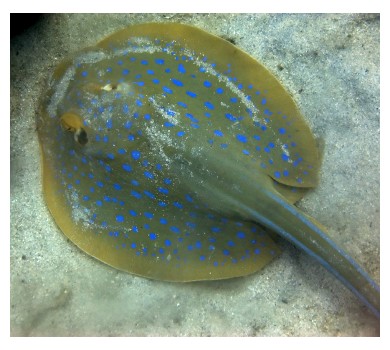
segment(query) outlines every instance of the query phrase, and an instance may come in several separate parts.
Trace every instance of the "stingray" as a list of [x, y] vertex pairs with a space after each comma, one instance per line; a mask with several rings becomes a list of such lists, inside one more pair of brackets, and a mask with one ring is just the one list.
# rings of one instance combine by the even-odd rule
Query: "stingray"
[[268, 70], [250, 56], [225, 40], [188, 25], [169, 23], [148, 23], [128, 27], [108, 37], [96, 45], [77, 53], [59, 65], [50, 80], [41, 102], [37, 125], [41, 151], [44, 197], [55, 221], [66, 236], [86, 253], [115, 268], [152, 279], [171, 281], [191, 281], [224, 279], [251, 274], [260, 269], [281, 253], [268, 232], [280, 235], [314, 258], [343, 283], [379, 317], [379, 287], [360, 266], [328, 237], [324, 228], [294, 205], [306, 192], [318, 184], [320, 158], [316, 140], [293, 100], [284, 88]]

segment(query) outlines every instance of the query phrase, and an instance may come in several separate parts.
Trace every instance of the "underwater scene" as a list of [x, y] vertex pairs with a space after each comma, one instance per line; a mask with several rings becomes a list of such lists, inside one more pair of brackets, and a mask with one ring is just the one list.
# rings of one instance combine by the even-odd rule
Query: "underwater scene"
[[379, 15], [203, 14], [140, 14], [136, 15], [72, 14], [39, 16], [32, 25], [11, 37], [11, 336], [379, 336], [379, 274]]

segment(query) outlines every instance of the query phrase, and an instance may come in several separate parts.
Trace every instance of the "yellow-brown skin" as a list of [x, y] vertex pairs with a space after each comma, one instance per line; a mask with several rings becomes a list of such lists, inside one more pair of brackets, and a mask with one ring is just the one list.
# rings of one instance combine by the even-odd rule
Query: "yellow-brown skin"
[[[257, 222], [288, 239], [318, 260], [361, 298], [374, 312], [379, 310], [379, 290], [373, 281], [343, 252], [327, 238], [322, 227], [291, 204], [303, 196], [306, 191], [317, 184], [320, 162], [316, 142], [307, 124], [289, 95], [279, 82], [261, 65], [251, 57], [226, 41], [190, 26], [178, 24], [157, 24], [153, 23], [129, 27], [109, 37], [98, 44], [95, 48], [109, 51], [112, 45], [121, 46], [130, 36], [139, 37], [146, 36], [163, 40], [179, 42], [197, 52], [206, 52], [209, 58], [218, 62], [219, 67], [231, 64], [233, 70], [232, 75], [236, 75], [248, 85], [261, 81], [268, 91], [268, 104], [275, 110], [283, 110], [293, 121], [293, 127], [289, 132], [300, 141], [296, 149], [313, 168], [300, 184], [295, 181], [302, 170], [299, 165], [290, 169], [294, 176], [275, 178], [273, 172], [255, 165], [251, 157], [243, 158], [238, 144], [232, 147], [228, 158], [218, 148], [202, 147], [202, 156], [194, 158], [192, 148], [201, 142], [201, 134], [191, 139], [187, 139], [188, 148], [184, 149], [158, 144], [169, 158], [174, 158], [180, 151], [184, 159], [191, 159], [191, 167], [183, 169], [183, 163], [173, 164], [172, 171], [176, 178], [175, 195], [179, 196], [189, 190], [196, 190], [199, 197], [215, 211], [234, 220], [237, 216], [249, 222]], [[52, 214], [60, 228], [72, 241], [89, 254], [110, 265], [126, 271], [151, 278], [175, 281], [184, 281], [228, 278], [253, 273], [271, 261], [273, 256], [264, 254], [260, 259], [246, 262], [242, 265], [224, 265], [217, 269], [194, 260], [193, 264], [181, 269], [171, 268], [157, 259], [133, 257], [123, 250], [117, 250], [109, 237], [101, 234], [97, 240], [96, 230], [75, 222], [71, 212], [63, 209], [68, 207], [67, 197], [59, 195], [64, 193], [64, 187], [56, 177], [56, 166], [50, 152], [45, 153], [45, 144], [53, 134], [50, 130], [47, 103], [53, 93], [53, 86], [43, 103], [38, 131], [41, 143], [45, 198]], [[64, 101], [59, 119], [63, 129], [72, 133], [78, 145], [74, 146], [66, 140], [65, 146], [74, 148], [78, 154], [96, 155], [96, 160], [100, 160], [103, 153], [98, 154], [92, 138], [97, 129], [84, 127], [84, 117], [82, 111]], [[123, 83], [100, 84], [96, 81], [90, 81], [80, 89], [88, 96], [101, 97], [119, 90], [128, 92], [139, 88]], [[54, 82], [58, 82], [73, 62], [69, 60], [60, 65], [53, 76]], [[143, 152], [154, 156], [151, 145], [153, 141], [143, 137], [137, 146]], [[277, 130], [282, 121], [277, 118], [271, 121], [271, 127]], [[278, 254], [278, 249], [269, 238], [264, 238], [269, 246]], [[142, 112], [155, 113], [150, 105], [143, 105]], [[190, 103], [191, 99], [183, 94], [179, 99]], [[189, 182], [186, 175], [192, 171], [195, 177]], [[152, 93], [153, 86], [147, 86], [146, 92]], [[103, 215], [111, 216], [116, 213], [107, 211]], [[117, 139], [115, 145], [119, 147], [122, 141]], [[243, 128], [250, 128], [251, 124], [245, 125], [243, 120]], [[139, 217], [137, 223], [144, 224]], [[237, 165], [241, 170], [237, 175]], [[225, 234], [230, 234], [228, 226]], [[296, 188], [295, 192], [290, 191], [292, 187]], [[126, 142], [122, 147], [128, 147]]]

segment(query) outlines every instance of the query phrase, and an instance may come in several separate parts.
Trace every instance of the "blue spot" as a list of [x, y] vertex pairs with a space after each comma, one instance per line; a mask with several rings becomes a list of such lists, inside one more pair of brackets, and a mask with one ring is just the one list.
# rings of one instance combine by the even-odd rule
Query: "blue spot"
[[97, 200], [96, 202], [96, 206], [97, 205], [101, 207], [103, 204], [101, 200]]
[[183, 64], [179, 63], [181, 64], [178, 64], [178, 72], [183, 74], [186, 73], [186, 69], [185, 69]]
[[174, 203], [173, 201], [173, 205], [180, 209], [184, 208], [183, 207], [183, 205], [179, 202], [175, 201]]
[[112, 160], [115, 158], [114, 154], [110, 153], [108, 153], [107, 155], [107, 159], [108, 158]]
[[229, 254], [230, 256], [230, 251], [226, 249], [224, 249], [223, 252], [223, 254], [228, 256]]
[[270, 116], [273, 114], [270, 110], [266, 109], [265, 108], [264, 113], [265, 115]]
[[169, 185], [170, 184], [172, 183], [172, 180], [168, 178], [165, 178], [164, 181], [164, 183]]
[[214, 130], [214, 134], [219, 137], [222, 137], [223, 136], [223, 132], [219, 130]]
[[221, 94], [225, 91], [221, 88], [217, 88], [216, 91], [217, 94]]
[[158, 188], [159, 192], [160, 192], [167, 195], [169, 192], [169, 190], [165, 188], [161, 187]]
[[152, 82], [157, 85], [158, 84], [161, 82], [157, 79], [153, 79]]
[[133, 179], [132, 181], [131, 179], [131, 183], [135, 186], [139, 186], [139, 182], [138, 181]]
[[157, 165], [156, 163], [156, 170], [161, 171], [162, 169], [162, 165], [158, 163]]
[[133, 226], [132, 228], [132, 232], [133, 231], [136, 233], [140, 232], [139, 231], [138, 227], [137, 226]]
[[119, 65], [123, 65], [123, 61], [121, 60], [120, 60], [116, 63]]
[[169, 88], [165, 86], [162, 87], [164, 88], [162, 88], [164, 92], [169, 93], [167, 94], [172, 94], [173, 92], [174, 91]]
[[230, 241], [227, 242], [228, 246], [233, 247], [235, 246], [235, 243], [234, 242], [230, 240]]
[[188, 113], [186, 113], [185, 116], [190, 119], [193, 123], [198, 123], [199, 121], [199, 120], [195, 118], [192, 114]]
[[168, 222], [168, 220], [164, 218], [160, 218], [160, 223], [164, 225], [166, 225]]
[[128, 70], [130, 69], [123, 69], [122, 74], [124, 75], [128, 75], [130, 71]]
[[172, 83], [179, 87], [184, 86], [183, 82], [179, 80], [175, 79], [171, 79]]
[[132, 127], [133, 123], [129, 120], [127, 121], [126, 121], [125, 125], [125, 129], [130, 129]]
[[155, 59], [155, 63], [159, 65], [163, 65], [164, 63], [164, 59]]
[[288, 170], [284, 170], [283, 173], [284, 176], [288, 176], [289, 175], [289, 171]]
[[164, 243], [167, 247], [171, 246], [171, 241], [168, 239], [166, 239]]
[[237, 237], [241, 239], [245, 238], [245, 233], [241, 231], [240, 231], [238, 232], [237, 233]]
[[123, 187], [119, 184], [116, 183], [113, 185], [114, 189], [119, 190], [123, 189], [121, 188]]
[[151, 172], [145, 171], [144, 174], [144, 176], [150, 179], [153, 179], [154, 177], [154, 176]]
[[175, 233], [180, 233], [180, 229], [178, 227], [174, 226], [170, 226], [170, 230]]
[[125, 171], [130, 172], [132, 171], [132, 167], [128, 164], [122, 164], [122, 167]]
[[120, 150], [119, 148], [117, 152], [122, 155], [126, 153], [126, 150], [122, 148], [120, 148]]
[[169, 122], [165, 122], [164, 125], [166, 127], [171, 127], [175, 126], [175, 125]]
[[263, 98], [261, 102], [262, 105], [265, 105], [267, 101], [266, 98]]
[[223, 149], [226, 149], [228, 146], [228, 144], [224, 143], [223, 143], [219, 146]]
[[138, 199], [142, 198], [142, 195], [138, 192], [134, 190], [131, 190], [130, 194], [137, 198]]
[[280, 178], [281, 177], [281, 173], [278, 171], [276, 171], [275, 170], [274, 175], [276, 178]]
[[112, 127], [112, 119], [109, 119], [106, 123], [106, 127], [109, 129], [113, 128]]
[[281, 134], [285, 134], [286, 133], [286, 129], [284, 128], [279, 128], [279, 133]]
[[131, 243], [131, 245], [130, 245], [132, 249], [135, 249], [136, 247], [136, 243]]
[[264, 151], [268, 153], [270, 153], [270, 149], [268, 147], [264, 147]]
[[144, 65], [148, 65], [148, 61], [146, 60], [141, 60], [141, 64]]
[[185, 134], [185, 132], [183, 131], [179, 131], [178, 133], [177, 131], [177, 136], [180, 137], [184, 136]]
[[116, 221], [119, 222], [123, 222], [124, 220], [124, 216], [122, 215], [116, 215]]
[[137, 212], [133, 210], [129, 210], [129, 214], [135, 217], [137, 216]]
[[192, 202], [193, 202], [193, 198], [188, 194], [186, 194], [185, 197], [187, 201]]
[[244, 153], [242, 154], [248, 155], [251, 153], [249, 151], [244, 149], [242, 152]]
[[80, 74], [84, 77], [87, 77], [88, 73], [87, 71], [84, 71]]
[[233, 98], [230, 98], [230, 101], [233, 103], [237, 103], [238, 101], [239, 100], [235, 97], [231, 97]]
[[232, 121], [236, 121], [238, 119], [232, 115], [233, 114], [227, 113], [226, 112], [225, 116], [228, 120]]
[[131, 153], [132, 156], [134, 160], [136, 160], [140, 159], [141, 154], [140, 153], [138, 150], [133, 150]]
[[166, 68], [165, 71], [166, 73], [170, 73], [171, 71], [171, 69], [170, 68]]
[[208, 88], [212, 86], [212, 83], [208, 81], [204, 81], [203, 85]]
[[154, 71], [149, 69], [148, 71], [147, 69], [147, 74], [152, 75], [154, 75]]
[[218, 266], [218, 262], [216, 261], [215, 260], [213, 264], [215, 267]]
[[204, 261], [205, 260], [205, 256], [204, 255], [200, 255], [199, 259], [201, 260], [199, 261]]
[[124, 104], [122, 109], [124, 113], [128, 114], [127, 113], [129, 112], [129, 108], [127, 104]]
[[257, 247], [254, 251], [255, 254], [258, 255], [260, 254], [260, 249], [258, 248]]
[[288, 161], [289, 160], [289, 156], [283, 153], [282, 155], [282, 159], [285, 161]]
[[159, 248], [159, 252], [160, 254], [164, 254], [164, 252], [165, 252], [163, 248]]
[[236, 135], [237, 140], [243, 143], [246, 143], [247, 141], [247, 140], [246, 136], [238, 134], [239, 135]]
[[152, 199], [156, 199], [155, 198], [154, 194], [146, 190], [144, 192], [145, 195]]
[[187, 104], [186, 104], [183, 102], [180, 101], [176, 103], [178, 104], [178, 105], [184, 108], [187, 108], [188, 107]]
[[151, 219], [152, 219], [154, 215], [152, 214], [154, 213], [146, 212], [144, 214], [146, 218]]
[[197, 96], [197, 94], [191, 91], [186, 91], [186, 94], [191, 97], [194, 98], [198, 97]]
[[207, 101], [204, 103], [204, 105], [205, 107], [211, 110], [214, 110], [214, 106], [211, 102]]
[[154, 233], [150, 233], [149, 236], [150, 240], [156, 240], [157, 239], [157, 235]]

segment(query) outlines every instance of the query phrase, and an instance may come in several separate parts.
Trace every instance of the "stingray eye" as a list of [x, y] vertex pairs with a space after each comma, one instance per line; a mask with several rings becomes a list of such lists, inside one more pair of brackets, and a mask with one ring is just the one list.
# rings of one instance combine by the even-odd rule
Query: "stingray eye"
[[74, 135], [75, 140], [76, 140], [79, 144], [84, 145], [88, 142], [88, 139], [86, 131], [82, 128], [78, 128], [80, 129], [77, 129]]
[[60, 123], [65, 130], [74, 133], [74, 138], [79, 144], [84, 145], [88, 142], [88, 139], [87, 134], [85, 130], [82, 126], [83, 126], [83, 121], [81, 117], [75, 113], [67, 112], [62, 115], [60, 119]]

